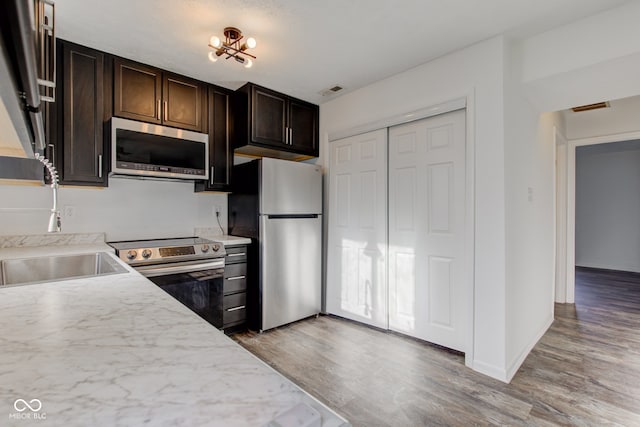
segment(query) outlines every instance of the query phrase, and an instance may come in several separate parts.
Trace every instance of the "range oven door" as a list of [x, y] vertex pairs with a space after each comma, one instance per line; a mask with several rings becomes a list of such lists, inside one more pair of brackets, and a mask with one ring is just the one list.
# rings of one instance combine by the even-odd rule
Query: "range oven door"
[[212, 262], [186, 263], [179, 263], [139, 267], [136, 269], [142, 274], [170, 295], [218, 329], [223, 327], [223, 294], [224, 272], [224, 260]]

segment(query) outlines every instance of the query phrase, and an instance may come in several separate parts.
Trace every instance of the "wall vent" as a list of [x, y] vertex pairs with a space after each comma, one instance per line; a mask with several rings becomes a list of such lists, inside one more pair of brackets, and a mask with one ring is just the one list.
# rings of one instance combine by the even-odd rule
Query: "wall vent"
[[339, 85], [334, 85], [334, 86], [323, 90], [318, 93], [322, 95], [323, 96], [327, 96], [332, 95], [344, 89]]
[[587, 111], [604, 108], [609, 108], [610, 106], [609, 102], [601, 102], [597, 103], [585, 105], [584, 105], [571, 108], [572, 112], [582, 112]]

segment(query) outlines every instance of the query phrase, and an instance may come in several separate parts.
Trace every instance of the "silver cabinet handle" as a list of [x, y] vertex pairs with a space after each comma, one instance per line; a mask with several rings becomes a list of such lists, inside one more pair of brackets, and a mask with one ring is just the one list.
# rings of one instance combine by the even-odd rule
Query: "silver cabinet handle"
[[227, 309], [226, 311], [229, 312], [231, 312], [243, 309], [247, 306], [243, 305], [241, 306], [239, 306]]
[[157, 101], [157, 110], [156, 115], [158, 120], [161, 120], [161, 101], [159, 98]]
[[292, 145], [293, 145], [293, 137], [292, 128], [289, 128], [289, 144]]
[[214, 166], [211, 166], [210, 169], [210, 184], [213, 185], [214, 185]]
[[245, 279], [246, 276], [242, 275], [243, 276], [230, 277], [226, 278], [226, 280], [231, 281]]
[[103, 156], [101, 153], [98, 157], [98, 177], [101, 178], [102, 178], [103, 174], [102, 170], [103, 168]]
[[290, 128], [286, 127], [285, 128], [285, 144], [289, 145], [289, 134], [288, 129]]
[[247, 254], [245, 253], [230, 253], [232, 254], [227, 254], [227, 257], [233, 257], [244, 256]]
[[168, 119], [168, 102], [166, 101], [164, 101], [164, 121], [167, 121]]

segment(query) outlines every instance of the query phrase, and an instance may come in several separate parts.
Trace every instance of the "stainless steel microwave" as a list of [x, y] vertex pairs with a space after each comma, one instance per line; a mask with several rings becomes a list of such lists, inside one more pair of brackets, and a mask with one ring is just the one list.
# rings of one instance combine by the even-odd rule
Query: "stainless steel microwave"
[[205, 180], [209, 178], [208, 157], [209, 159], [208, 135], [206, 134], [119, 118], [111, 118], [111, 175], [126, 175], [172, 179]]

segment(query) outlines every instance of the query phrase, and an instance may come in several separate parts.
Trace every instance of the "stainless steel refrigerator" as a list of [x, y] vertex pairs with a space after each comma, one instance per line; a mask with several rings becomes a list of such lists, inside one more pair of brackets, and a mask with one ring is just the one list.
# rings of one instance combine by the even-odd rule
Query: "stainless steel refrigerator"
[[320, 167], [315, 165], [269, 158], [265, 158], [234, 166], [232, 192], [228, 197], [228, 214], [229, 234], [252, 238], [249, 260], [249, 281], [247, 290], [249, 327], [262, 331], [318, 314], [321, 308], [322, 199], [322, 172]]

